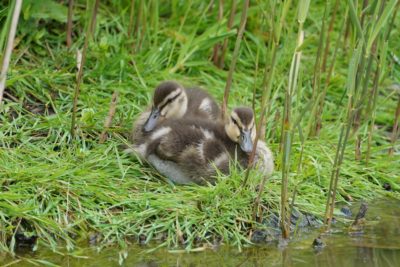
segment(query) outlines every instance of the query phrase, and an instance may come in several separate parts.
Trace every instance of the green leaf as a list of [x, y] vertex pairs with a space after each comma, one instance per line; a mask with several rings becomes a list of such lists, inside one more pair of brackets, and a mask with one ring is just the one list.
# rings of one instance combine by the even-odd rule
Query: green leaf
[[370, 51], [372, 45], [375, 39], [383, 27], [386, 23], [389, 17], [393, 12], [397, 2], [397, 0], [392, 0], [386, 7], [383, 12], [382, 16], [379, 19], [377, 23], [376, 23], [371, 35], [370, 36], [369, 41], [368, 39], [367, 50], [365, 51]]
[[51, 0], [42, 0], [38, 1], [34, 0], [25, 0], [23, 6], [23, 16], [25, 20], [30, 18], [39, 19], [50, 19], [55, 20], [62, 23], [67, 23], [67, 16], [68, 10], [67, 6], [61, 4], [55, 1]]

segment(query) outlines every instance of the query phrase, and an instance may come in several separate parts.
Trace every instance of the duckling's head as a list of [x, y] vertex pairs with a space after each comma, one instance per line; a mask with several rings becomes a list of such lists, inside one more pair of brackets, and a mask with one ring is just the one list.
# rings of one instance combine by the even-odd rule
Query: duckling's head
[[244, 152], [248, 153], [252, 151], [254, 142], [256, 137], [256, 132], [254, 118], [254, 114], [251, 108], [244, 107], [236, 107], [231, 113], [229, 118], [226, 117], [225, 130], [230, 139], [235, 142], [239, 144], [241, 148]]
[[179, 118], [183, 117], [187, 110], [188, 99], [187, 95], [183, 86], [176, 82], [172, 81], [167, 81], [161, 83], [155, 90], [153, 98], [153, 103], [151, 112], [144, 126], [144, 131], [148, 132], [153, 130], [157, 124], [159, 122], [167, 118]]

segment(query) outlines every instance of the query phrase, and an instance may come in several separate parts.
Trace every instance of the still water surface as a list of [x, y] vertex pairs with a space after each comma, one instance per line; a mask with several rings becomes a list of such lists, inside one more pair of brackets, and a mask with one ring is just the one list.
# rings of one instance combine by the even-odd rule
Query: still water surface
[[[314, 249], [312, 245], [313, 241], [320, 233], [321, 229], [315, 229], [304, 231], [297, 236], [293, 237], [287, 246], [280, 246], [278, 242], [245, 248], [240, 252], [234, 248], [226, 246], [222, 246], [214, 250], [209, 249], [201, 252], [183, 253], [172, 252], [165, 249], [159, 249], [150, 253], [146, 253], [152, 246], [133, 246], [129, 248], [127, 258], [121, 266], [153, 267], [170, 266], [264, 266], [337, 266], [374, 267], [387, 266], [400, 267], [400, 201], [387, 201], [370, 202], [365, 224], [357, 231], [349, 231], [348, 226], [335, 225], [332, 234], [322, 236], [325, 247], [321, 249]], [[75, 250], [72, 255], [60, 255], [44, 249], [40, 249], [36, 252], [20, 253], [15, 259], [0, 254], [0, 266], [34, 266], [33, 261], [40, 266], [39, 260], [43, 260], [59, 266], [120, 266], [118, 250], [114, 248], [107, 248], [98, 252], [95, 248], [88, 247]], [[354, 205], [351, 209], [355, 215], [359, 205]]]

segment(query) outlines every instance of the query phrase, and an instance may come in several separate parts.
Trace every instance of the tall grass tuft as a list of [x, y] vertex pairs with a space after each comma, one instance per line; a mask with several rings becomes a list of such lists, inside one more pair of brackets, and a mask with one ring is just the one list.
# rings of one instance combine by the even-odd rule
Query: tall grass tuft
[[[346, 146], [348, 142], [351, 130], [356, 134], [362, 123], [362, 112], [367, 101], [368, 96], [372, 98], [376, 97], [378, 93], [379, 69], [379, 62], [376, 63], [374, 90], [369, 90], [370, 94], [368, 94], [368, 89], [371, 80], [372, 64], [377, 57], [377, 51], [384, 51], [384, 39], [387, 27], [386, 22], [394, 10], [397, 1], [382, 2], [380, 6], [375, 3], [370, 3], [368, 6], [369, 13], [364, 15], [373, 21], [372, 25], [362, 24], [358, 16], [356, 7], [353, 1], [348, 0], [350, 15], [356, 40], [354, 52], [349, 65], [346, 88], [348, 97], [346, 115], [341, 124], [341, 130], [331, 176], [326, 205], [325, 218], [328, 230], [330, 229], [334, 208], [341, 167], [343, 162]], [[355, 145], [356, 145], [355, 154], [357, 159], [361, 159], [361, 137], [357, 135]], [[364, 121], [369, 120], [369, 116], [374, 113], [367, 112], [367, 116], [364, 116]], [[383, 59], [386, 56], [380, 55]]]
[[291, 155], [291, 150], [293, 135], [292, 108], [292, 97], [296, 94], [298, 82], [298, 76], [301, 62], [301, 53], [302, 55], [301, 47], [304, 41], [304, 35], [303, 26], [306, 19], [310, 2], [309, 0], [303, 0], [299, 2], [297, 21], [299, 25], [296, 49], [293, 56], [289, 74], [288, 85], [285, 94], [285, 102], [283, 118], [283, 132], [281, 133], [283, 137], [282, 166], [282, 176], [281, 199], [281, 221], [282, 235], [285, 239], [289, 238], [290, 232], [290, 210], [288, 206], [288, 190]]
[[[284, 4], [279, 6], [279, 10], [274, 9], [271, 15], [271, 36], [273, 37], [269, 44], [268, 48], [267, 57], [270, 61], [265, 66], [264, 74], [261, 89], [262, 87], [262, 92], [260, 108], [261, 110], [260, 116], [257, 123], [255, 143], [254, 148], [250, 155], [249, 160], [249, 166], [252, 166], [254, 159], [257, 145], [259, 140], [263, 135], [262, 131], [264, 118], [265, 114], [269, 113], [270, 105], [269, 101], [270, 101], [271, 94], [273, 82], [275, 75], [277, 60], [277, 51], [280, 41], [282, 29], [285, 22], [286, 17], [291, 4], [291, 0], [288, 0], [284, 2]], [[245, 187], [248, 181], [250, 173], [250, 168], [248, 168], [244, 179], [241, 187]], [[276, 7], [276, 1], [272, 4]], [[253, 100], [257, 97], [253, 95]], [[253, 91], [253, 94], [257, 93]], [[265, 176], [264, 179], [268, 179]], [[262, 190], [263, 188], [259, 189]]]

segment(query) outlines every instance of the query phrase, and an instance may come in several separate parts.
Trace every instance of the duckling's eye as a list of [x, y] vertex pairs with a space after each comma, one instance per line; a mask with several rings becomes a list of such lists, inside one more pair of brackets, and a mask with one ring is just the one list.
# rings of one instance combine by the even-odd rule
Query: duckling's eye
[[178, 94], [171, 98], [166, 101], [165, 105], [169, 104], [179, 97], [181, 94], [182, 93], [178, 93]]
[[235, 125], [239, 128], [240, 128], [240, 127], [237, 121], [232, 117], [231, 118], [231, 119]]

